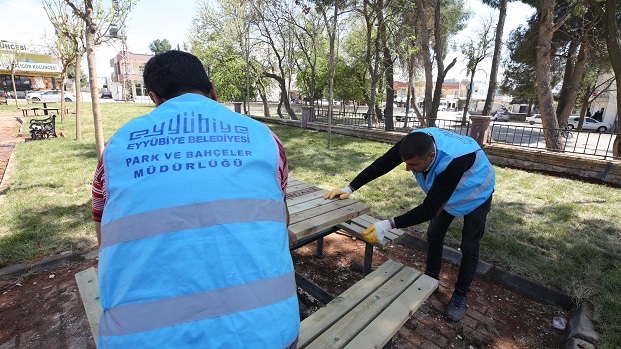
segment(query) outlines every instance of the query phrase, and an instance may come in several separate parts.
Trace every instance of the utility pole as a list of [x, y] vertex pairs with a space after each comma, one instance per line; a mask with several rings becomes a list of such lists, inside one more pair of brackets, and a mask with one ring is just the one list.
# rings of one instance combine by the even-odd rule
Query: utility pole
[[[129, 55], [127, 43], [127, 39], [126, 26], [124, 20], [119, 28], [113, 26], [110, 31], [110, 35], [121, 40], [121, 50], [120, 54], [121, 58], [121, 65], [120, 73], [123, 79], [123, 98], [125, 102], [132, 100], [133, 81], [132, 79], [131, 64], [129, 59]], [[118, 4], [117, 0], [112, 0], [113, 6], [118, 12]]]

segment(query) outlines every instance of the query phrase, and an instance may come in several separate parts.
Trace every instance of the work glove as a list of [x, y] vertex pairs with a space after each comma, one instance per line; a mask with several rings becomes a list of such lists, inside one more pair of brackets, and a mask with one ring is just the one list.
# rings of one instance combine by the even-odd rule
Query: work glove
[[349, 198], [353, 191], [349, 186], [346, 186], [346, 187], [338, 189], [333, 189], [324, 194], [324, 199], [332, 199], [337, 196], [339, 196], [339, 199], [343, 200]]
[[366, 242], [372, 243], [376, 243], [382, 240], [389, 229], [391, 229], [391, 224], [389, 220], [383, 220], [377, 222], [373, 224], [367, 228], [362, 232], [363, 238]]

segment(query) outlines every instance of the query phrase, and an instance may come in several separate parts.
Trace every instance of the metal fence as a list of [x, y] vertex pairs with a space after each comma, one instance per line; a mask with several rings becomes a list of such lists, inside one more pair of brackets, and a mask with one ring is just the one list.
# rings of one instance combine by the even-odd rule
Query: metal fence
[[[540, 124], [532, 125], [522, 124], [515, 122], [491, 122], [490, 127], [490, 136], [488, 143], [494, 143], [545, 150], [546, 146], [544, 134], [544, 130]], [[614, 157], [612, 148], [618, 133], [606, 133], [572, 130], [560, 137], [562, 152], [593, 156], [605, 159]], [[368, 117], [365, 107], [364, 112], [355, 112], [351, 110], [344, 110], [340, 107], [334, 107], [332, 125], [337, 125], [361, 128], [369, 128]], [[470, 121], [463, 123], [460, 111], [449, 118], [437, 118], [433, 124], [437, 127], [465, 135], [469, 135], [470, 129]], [[411, 117], [407, 118], [407, 124], [402, 112], [397, 112], [393, 118], [394, 131], [406, 133], [421, 127], [419, 120]], [[313, 122], [327, 123], [327, 108], [316, 107]], [[385, 130], [385, 119], [379, 119], [377, 123], [370, 125], [370, 129]], [[251, 106], [251, 113], [263, 114], [262, 106]], [[301, 118], [302, 114], [301, 105], [292, 105], [295, 113]], [[273, 116], [276, 114], [275, 105], [270, 105], [270, 110]], [[564, 130], [557, 129], [559, 134]]]
[[[596, 131], [551, 129], [556, 131], [559, 136], [559, 140], [562, 145], [562, 152], [589, 155], [604, 158], [604, 159], [613, 157], [612, 147], [615, 139], [618, 135], [617, 133], [601, 133]], [[529, 148], [542, 149], [546, 149], [544, 133], [544, 128], [540, 125], [523, 125], [507, 124], [499, 122], [492, 122], [490, 126], [491, 136], [487, 143], [496, 143]]]
[[[385, 118], [380, 118], [377, 123], [371, 122], [369, 127], [368, 113], [360, 113], [348, 111], [334, 110], [332, 117], [332, 125], [340, 125], [374, 129], [381, 130], [385, 130]], [[469, 135], [470, 121], [462, 122], [461, 118], [457, 119], [438, 118], [434, 120], [434, 126], [440, 128], [450, 130], [454, 132], [466, 135]], [[393, 116], [393, 131], [398, 132], [408, 133], [415, 129], [420, 128], [421, 124], [418, 118], [397, 115]], [[316, 108], [314, 117], [312, 121], [327, 124], [328, 120], [328, 113], [327, 109]]]

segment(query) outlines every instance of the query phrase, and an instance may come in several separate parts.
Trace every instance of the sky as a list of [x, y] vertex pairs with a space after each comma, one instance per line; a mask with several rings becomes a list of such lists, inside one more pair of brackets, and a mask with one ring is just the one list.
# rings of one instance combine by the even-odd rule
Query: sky
[[[173, 47], [188, 41], [188, 32], [198, 7], [197, 0], [140, 0], [131, 12], [126, 23], [129, 51], [133, 53], [151, 53], [147, 45], [156, 39], [168, 39]], [[0, 40], [23, 43], [40, 44], [45, 44], [44, 37], [53, 35], [54, 30], [39, 0], [0, 0], [0, 8], [3, 14], [0, 23]], [[520, 2], [509, 2], [503, 40], [507, 39], [510, 31], [525, 23], [528, 17], [534, 12], [533, 8]], [[459, 42], [476, 30], [484, 17], [491, 14], [497, 19], [497, 13], [477, 0], [466, 0], [467, 5], [472, 9], [473, 15], [468, 23], [468, 27], [454, 39]], [[121, 47], [120, 42], [116, 42], [111, 45], [103, 45], [97, 48], [97, 72], [99, 77], [110, 76], [112, 69], [109, 62], [117, 54]], [[466, 73], [462, 57], [456, 53], [449, 53], [446, 60], [450, 61], [453, 57], [458, 56], [458, 64], [448, 73], [447, 78], [466, 78]], [[480, 72], [475, 76], [476, 80], [487, 81], [487, 73]], [[491, 60], [482, 61], [481, 66], [484, 70], [489, 70]], [[104, 5], [109, 6], [112, 0], [104, 0]]]

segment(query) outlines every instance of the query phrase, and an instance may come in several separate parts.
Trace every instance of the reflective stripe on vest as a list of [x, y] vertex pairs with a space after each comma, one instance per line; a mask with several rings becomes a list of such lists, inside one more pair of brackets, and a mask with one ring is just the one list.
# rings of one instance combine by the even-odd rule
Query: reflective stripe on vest
[[[473, 200], [478, 197], [482, 194], [487, 194], [486, 198], [490, 195], [484, 192], [490, 185], [494, 177], [494, 171], [490, 168], [482, 184], [473, 189], [472, 192], [460, 200], [445, 206], [445, 210], [450, 213], [450, 212], [460, 205], [466, 202]], [[474, 173], [475, 168], [479, 167], [482, 157], [481, 151], [476, 151], [476, 158], [475, 162], [469, 170], [465, 172], [460, 181], [456, 189], [457, 190], [463, 186], [467, 178]]]
[[[295, 295], [296, 290], [295, 281], [295, 274], [292, 272], [287, 274], [221, 289], [211, 290], [175, 297], [146, 302], [136, 303], [113, 307], [102, 314], [99, 330], [99, 334], [105, 336], [121, 335], [145, 331], [173, 325], [180, 323], [210, 318], [244, 311], [257, 308], [284, 300]], [[197, 307], [197, 304], [209, 304], [209, 307]], [[156, 312], [159, 316], [153, 317]]]
[[[123, 217], [112, 221], [102, 226], [102, 233], [101, 249], [123, 242], [150, 237], [166, 233], [222, 224], [258, 221], [273, 221], [286, 222], [286, 211], [285, 204], [279, 201], [262, 199], [230, 199], [205, 202], [181, 206], [167, 207]], [[175, 220], [163, 221], [157, 218], [162, 216], [175, 217]], [[210, 212], [210, 215], [198, 215], [194, 212]]]

